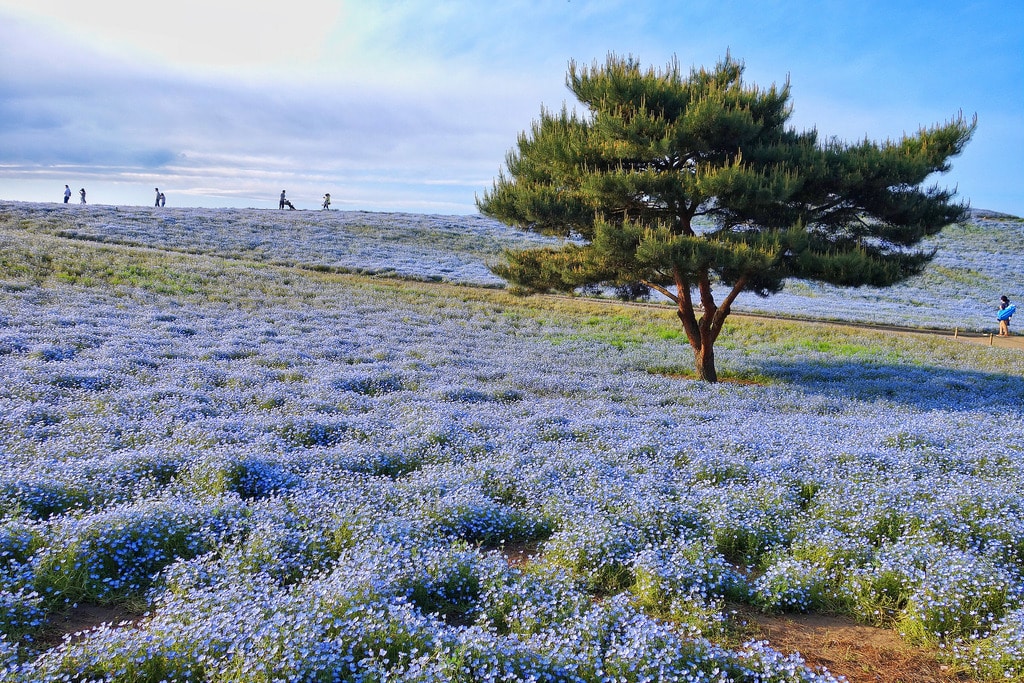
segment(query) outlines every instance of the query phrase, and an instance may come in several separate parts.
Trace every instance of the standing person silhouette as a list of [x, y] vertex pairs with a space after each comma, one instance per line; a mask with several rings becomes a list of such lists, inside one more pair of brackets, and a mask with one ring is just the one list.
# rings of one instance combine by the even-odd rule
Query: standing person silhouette
[[279, 209], [283, 209], [287, 206], [290, 210], [294, 210], [294, 206], [286, 197], [285, 189], [281, 191], [279, 205]]
[[65, 184], [64, 199], [65, 204], [69, 203], [70, 198], [72, 194], [69, 185]]
[[1000, 298], [1000, 302], [999, 311], [1001, 312], [1011, 308], [1014, 310], [1008, 311], [1007, 315], [1000, 314], [1000, 315], [997, 319], [999, 323], [999, 336], [1010, 336], [1009, 327], [1010, 318], [1011, 318], [1016, 307], [1012, 305], [1006, 295], [1002, 295]]
[[331, 197], [330, 193], [325, 193], [323, 203], [323, 210], [330, 210]]
[[80, 197], [80, 204], [86, 204], [86, 192], [85, 188], [81, 188], [79, 191]]
[[158, 207], [160, 206], [160, 202], [161, 194], [159, 188], [155, 188], [155, 193], [156, 193], [154, 206]]

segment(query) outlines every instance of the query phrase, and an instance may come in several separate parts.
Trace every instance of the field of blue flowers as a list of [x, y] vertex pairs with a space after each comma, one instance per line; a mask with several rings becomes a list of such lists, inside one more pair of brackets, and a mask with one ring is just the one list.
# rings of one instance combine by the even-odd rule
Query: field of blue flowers
[[[2, 219], [37, 233], [115, 244], [143, 246], [271, 264], [500, 288], [505, 284], [488, 269], [504, 249], [548, 245], [553, 241], [538, 235], [516, 231], [486, 217], [354, 212], [163, 209], [156, 212], [146, 207], [88, 206], [69, 213], [63, 205], [0, 202]], [[765, 299], [751, 295], [742, 296], [732, 308], [736, 311], [813, 317], [824, 320], [862, 322], [978, 332], [996, 331], [994, 316], [1000, 294], [1017, 301], [1024, 299], [1024, 220], [986, 211], [974, 211], [970, 222], [947, 227], [940, 235], [927, 239], [921, 247], [937, 254], [926, 272], [894, 287], [842, 289], [810, 282], [790, 281], [782, 293]]]
[[[834, 681], [762, 642], [737, 639], [731, 606], [846, 614], [940, 650], [945, 661], [979, 679], [1024, 681], [1024, 359], [1021, 351], [822, 325], [746, 321], [729, 326], [717, 347], [721, 374], [755, 381], [709, 385], [680, 378], [693, 358], [670, 313], [598, 303], [515, 298], [498, 289], [485, 263], [523, 238], [481, 218], [294, 212], [0, 205], [0, 681]], [[976, 246], [956, 254], [943, 251], [915, 288], [949, 299], [948, 282], [970, 279], [970, 293], [1022, 293], [1020, 254], [996, 256], [1024, 230], [1020, 221], [984, 216], [942, 238]], [[127, 605], [137, 617], [55, 640], [47, 635], [56, 614], [81, 603]], [[863, 309], [887, 317], [896, 300]]]

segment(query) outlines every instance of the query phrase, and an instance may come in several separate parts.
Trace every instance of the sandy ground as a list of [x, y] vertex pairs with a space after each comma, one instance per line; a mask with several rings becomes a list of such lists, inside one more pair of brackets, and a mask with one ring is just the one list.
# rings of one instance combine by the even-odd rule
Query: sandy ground
[[960, 335], [956, 338], [966, 342], [986, 345], [1001, 348], [1024, 350], [1024, 335], [1018, 334], [1012, 334], [1008, 337], [1002, 337], [994, 335]]

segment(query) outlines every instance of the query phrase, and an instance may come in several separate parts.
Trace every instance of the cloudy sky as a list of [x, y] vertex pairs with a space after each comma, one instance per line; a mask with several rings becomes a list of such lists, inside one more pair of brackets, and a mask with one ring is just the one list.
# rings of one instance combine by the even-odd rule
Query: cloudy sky
[[317, 208], [324, 192], [332, 193], [334, 208], [450, 214], [475, 213], [474, 197], [489, 188], [518, 136], [547, 107], [574, 102], [564, 83], [569, 59], [588, 64], [613, 52], [661, 67], [675, 56], [683, 66], [711, 66], [728, 51], [747, 65], [746, 80], [765, 86], [791, 80], [795, 127], [849, 140], [894, 138], [963, 114], [978, 117], [978, 132], [951, 172], [934, 180], [958, 191], [973, 206], [1024, 215], [1024, 4], [1002, 0], [959, 1], [879, 0], [498, 0], [292, 0], [276, 3], [215, 0], [133, 3], [115, 0], [0, 0], [0, 199], [59, 202], [65, 184], [87, 188], [90, 203], [149, 204], [158, 185], [171, 206], [273, 207], [282, 188], [300, 208]]

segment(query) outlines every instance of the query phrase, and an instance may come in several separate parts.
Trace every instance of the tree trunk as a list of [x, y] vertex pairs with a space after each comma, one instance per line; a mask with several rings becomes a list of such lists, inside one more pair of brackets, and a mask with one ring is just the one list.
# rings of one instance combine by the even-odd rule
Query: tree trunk
[[712, 383], [717, 382], [717, 371], [715, 367], [714, 348], [714, 335], [705, 314], [699, 321], [695, 317], [691, 304], [684, 307], [682, 305], [677, 313], [682, 323], [695, 357], [695, 368], [698, 379]]
[[709, 342], [694, 350], [695, 362], [695, 366], [698, 379], [711, 383], [717, 383], [717, 371], [715, 365], [713, 344]]
[[712, 383], [717, 382], [713, 345], [724, 319], [724, 315], [714, 324], [718, 310], [711, 295], [711, 287], [706, 274], [702, 278], [699, 286], [702, 302], [702, 316], [697, 319], [688, 281], [677, 268], [674, 272], [677, 296], [673, 297], [677, 303], [677, 315], [681, 322], [695, 356], [695, 368], [698, 379]]

